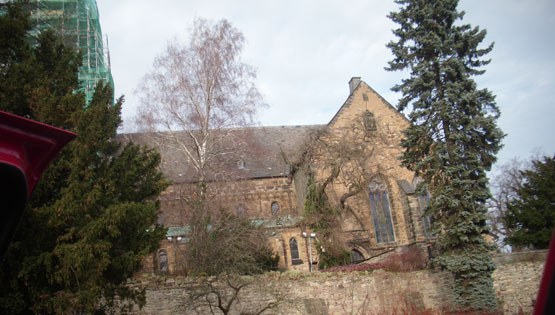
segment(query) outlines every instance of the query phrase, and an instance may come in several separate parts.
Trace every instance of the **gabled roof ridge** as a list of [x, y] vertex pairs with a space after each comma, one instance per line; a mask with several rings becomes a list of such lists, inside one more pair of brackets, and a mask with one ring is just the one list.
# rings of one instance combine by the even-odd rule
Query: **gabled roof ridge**
[[343, 109], [344, 107], [348, 105], [351, 99], [358, 89], [361, 87], [362, 83], [367, 87], [374, 93], [387, 105], [392, 109], [399, 115], [408, 122], [410, 122], [410, 120], [404, 115], [400, 112], [379, 93], [363, 80], [360, 80], [360, 81], [356, 87], [349, 95], [345, 101], [332, 118], [328, 123], [327, 126], [331, 125], [332, 123]]
[[408, 122], [410, 122], [410, 120], [401, 112], [394, 106], [390, 103], [380, 94], [369, 85], [365, 82], [364, 82], [371, 91], [373, 92], [387, 105]]

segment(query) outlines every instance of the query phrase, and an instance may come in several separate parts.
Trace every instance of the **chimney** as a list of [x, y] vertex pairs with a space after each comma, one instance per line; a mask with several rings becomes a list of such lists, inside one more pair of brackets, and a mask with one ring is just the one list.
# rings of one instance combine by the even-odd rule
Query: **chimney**
[[350, 94], [354, 93], [353, 92], [357, 87], [359, 85], [361, 81], [361, 77], [352, 77], [350, 81], [349, 82]]

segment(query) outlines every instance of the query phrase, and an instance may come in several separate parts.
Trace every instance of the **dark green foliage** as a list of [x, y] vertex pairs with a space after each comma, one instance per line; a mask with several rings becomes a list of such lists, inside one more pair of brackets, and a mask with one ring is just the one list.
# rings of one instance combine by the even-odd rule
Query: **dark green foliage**
[[338, 212], [331, 206], [329, 202], [323, 186], [316, 183], [314, 180], [313, 176], [310, 176], [307, 186], [307, 194], [304, 206], [304, 212], [303, 217], [305, 218], [305, 222], [310, 225], [310, 228], [317, 232], [325, 233], [336, 226]]
[[403, 164], [424, 179], [432, 196], [427, 213], [433, 215], [435, 228], [443, 254], [435, 260], [440, 266], [452, 272], [455, 277], [459, 305], [464, 308], [488, 310], [496, 307], [491, 275], [495, 267], [488, 252], [491, 248], [481, 235], [488, 233], [485, 203], [489, 196], [486, 173], [495, 161], [495, 155], [501, 147], [502, 131], [495, 125], [499, 114], [494, 97], [487, 89], [478, 89], [472, 77], [484, 73], [479, 69], [490, 61], [479, 59], [492, 50], [493, 44], [483, 49], [478, 47], [485, 37], [486, 31], [455, 23], [463, 17], [464, 13], [457, 10], [458, 0], [397, 0], [401, 7], [400, 11], [391, 13], [389, 17], [400, 26], [393, 31], [399, 40], [388, 44], [394, 56], [387, 70], [409, 70], [410, 75], [392, 90], [403, 93], [397, 109], [402, 110], [412, 107], [409, 117], [411, 125], [405, 132], [405, 140], [401, 143], [405, 150], [401, 158]]
[[350, 252], [345, 249], [337, 237], [337, 228], [340, 227], [338, 220], [340, 220], [340, 214], [330, 204], [323, 185], [320, 185], [315, 182], [313, 176], [310, 176], [307, 186], [307, 195], [304, 206], [303, 221], [318, 235], [318, 239], [314, 245], [318, 252], [319, 258], [319, 268], [323, 269], [338, 266], [346, 265], [351, 263], [351, 257]]
[[260, 267], [263, 272], [268, 271], [274, 271], [278, 269], [279, 261], [279, 256], [273, 252], [273, 250], [268, 246], [266, 246], [260, 250], [253, 255], [255, 259], [255, 265]]
[[508, 243], [514, 246], [523, 247], [529, 247], [537, 249], [543, 249], [548, 248], [555, 222], [555, 156], [553, 157], [545, 157], [541, 160], [532, 161], [532, 166], [530, 170], [520, 171], [524, 184], [516, 189], [517, 198], [507, 202], [507, 213], [504, 220], [508, 228], [513, 230], [513, 234], [507, 238]]
[[126, 280], [140, 268], [142, 258], [156, 249], [160, 241], [165, 235], [165, 229], [155, 225], [159, 206], [156, 197], [167, 186], [157, 168], [160, 162], [159, 154], [131, 144], [123, 147], [114, 139], [119, 124], [122, 99], [112, 105], [112, 88], [99, 83], [92, 101], [86, 109], [83, 95], [72, 93], [78, 86], [77, 73], [80, 58], [70, 49], [61, 44], [50, 32], [42, 33], [35, 48], [30, 48], [23, 39], [24, 31], [12, 32], [14, 27], [27, 30], [26, 16], [14, 7], [9, 7], [8, 14], [0, 17], [0, 36], [10, 39], [0, 42], [0, 51], [10, 52], [1, 54], [0, 109], [72, 131], [79, 135], [55, 159], [39, 181], [0, 269], [0, 314], [39, 313], [84, 313], [103, 312], [112, 306], [116, 295], [124, 302], [144, 303], [144, 292], [126, 287]]
[[319, 257], [319, 266], [318, 264], [319, 269], [325, 269], [338, 266], [343, 266], [351, 264], [351, 256], [350, 252], [342, 248], [338, 248], [330, 247], [325, 251], [321, 251], [321, 246], [319, 243], [315, 243], [315, 247], [317, 248]]
[[187, 275], [194, 276], [204, 275], [213, 276], [224, 274], [250, 275], [258, 274], [277, 269], [279, 258], [273, 251], [267, 242], [267, 237], [261, 227], [257, 227], [246, 217], [232, 215], [223, 210], [218, 213], [209, 214], [211, 211], [196, 211], [190, 223], [190, 232], [187, 236], [188, 240], [183, 249], [184, 261], [184, 270]]

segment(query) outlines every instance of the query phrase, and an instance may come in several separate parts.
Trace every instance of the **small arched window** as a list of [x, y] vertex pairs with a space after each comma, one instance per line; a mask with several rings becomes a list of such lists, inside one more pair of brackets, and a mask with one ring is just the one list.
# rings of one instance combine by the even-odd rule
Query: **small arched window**
[[[427, 239], [432, 237], [432, 215], [425, 215], [425, 212], [430, 200], [430, 196], [428, 190], [425, 190], [423, 194], [418, 194], [419, 209], [420, 208], [422, 215], [422, 221], [424, 229], [424, 234]], [[423, 179], [417, 177], [412, 181], [416, 189], [418, 184], [423, 183]]]
[[277, 202], [272, 202], [271, 205], [271, 211], [272, 215], [276, 215], [279, 211], [279, 206]]
[[377, 243], [385, 243], [394, 242], [395, 240], [391, 215], [386, 187], [384, 184], [378, 181], [373, 181], [369, 187], [369, 196], [373, 221], [375, 229]]
[[295, 238], [291, 238], [289, 241], [290, 250], [291, 258], [292, 265], [297, 265], [302, 264], [302, 260], [299, 258], [299, 254], [297, 241]]
[[246, 212], [246, 210], [244, 206], [245, 205], [240, 204], [237, 208], [237, 215], [240, 216], [244, 216]]
[[162, 250], [161, 250], [158, 255], [159, 271], [162, 272], [168, 272], [168, 259], [166, 251]]
[[244, 169], [245, 167], [245, 162], [243, 160], [239, 160], [238, 162], [237, 160], [237, 165], [238, 169]]
[[356, 249], [352, 249], [351, 252], [351, 264], [356, 264], [365, 260], [365, 259], [362, 253]]

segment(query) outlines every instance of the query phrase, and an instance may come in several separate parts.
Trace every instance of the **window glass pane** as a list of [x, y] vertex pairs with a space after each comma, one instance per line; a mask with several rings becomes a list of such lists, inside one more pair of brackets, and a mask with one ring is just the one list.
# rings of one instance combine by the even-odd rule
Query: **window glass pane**
[[242, 204], [238, 206], [237, 209], [237, 215], [240, 216], [244, 215], [246, 211], [244, 206]]
[[376, 197], [374, 193], [370, 193], [369, 198], [370, 196], [371, 209], [373, 222], [374, 222], [376, 238], [377, 239], [377, 243], [382, 243], [381, 234], [378, 225], [380, 221], [378, 218], [378, 211], [376, 208], [376, 203], [375, 199]]
[[386, 229], [387, 229], [388, 242], [394, 242], [394, 235], [392, 222], [391, 215], [389, 207], [387, 192], [383, 190], [382, 195], [382, 204], [384, 211]]
[[163, 272], [167, 272], [168, 270], [168, 262], [167, 255], [165, 251], [160, 251], [159, 256], [159, 271]]
[[378, 182], [374, 182], [369, 185], [370, 190], [369, 197], [371, 206], [372, 218], [374, 222], [377, 243], [388, 242], [395, 242], [392, 219], [389, 206], [388, 197], [385, 185]]
[[273, 215], [277, 214], [279, 211], [279, 206], [277, 202], [272, 202], [271, 207], [271, 211]]
[[290, 246], [291, 258], [292, 260], [297, 259], [299, 259], [299, 254], [298, 249], [297, 242], [295, 238], [291, 238], [289, 242]]

